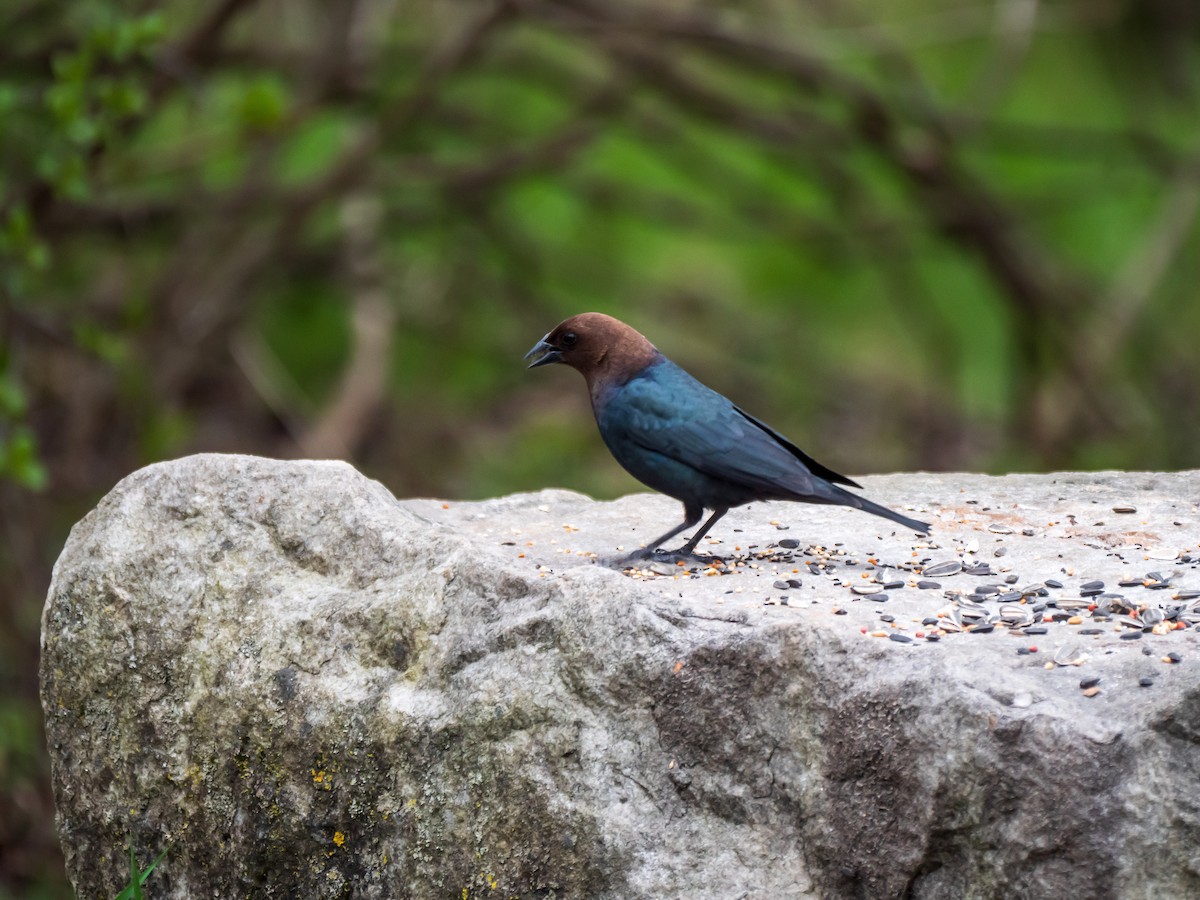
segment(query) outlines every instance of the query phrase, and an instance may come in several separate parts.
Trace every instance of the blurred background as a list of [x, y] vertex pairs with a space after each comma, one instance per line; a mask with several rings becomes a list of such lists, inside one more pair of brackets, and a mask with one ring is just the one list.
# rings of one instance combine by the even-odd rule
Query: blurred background
[[559, 485], [607, 498], [639, 488], [613, 464], [594, 431], [582, 382], [567, 370], [524, 371], [521, 355], [566, 314], [595, 309], [627, 319], [679, 362], [839, 470], [1190, 469], [1200, 458], [1200, 5], [1193, 0], [669, 0], [428, 0], [6, 0], [0, 19], [0, 883], [0, 897], [69, 897], [55, 836], [37, 696], [38, 620], [53, 563], [72, 524], [123, 476], [149, 462], [204, 450], [347, 459], [400, 494], [466, 499]]

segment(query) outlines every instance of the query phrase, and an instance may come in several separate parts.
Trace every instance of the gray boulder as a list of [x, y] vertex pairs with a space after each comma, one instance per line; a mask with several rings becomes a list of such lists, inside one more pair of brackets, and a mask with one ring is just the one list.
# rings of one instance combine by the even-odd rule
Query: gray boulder
[[1189, 592], [1200, 588], [1200, 473], [1017, 476], [913, 475], [864, 478], [868, 496], [936, 523], [927, 539], [853, 510], [760, 503], [731, 512], [703, 549], [724, 563], [691, 570], [661, 560], [628, 574], [609, 564], [679, 518], [677, 503], [645, 494], [603, 504], [560, 490], [477, 503], [401, 502], [345, 464], [206, 455], [151, 466], [126, 478], [74, 530], [56, 566], [43, 618], [42, 690], [62, 846], [79, 898], [112, 897], [127, 883], [130, 838], [142, 864], [166, 847], [170, 851], [145, 884], [149, 897], [360, 897], [373, 898], [1200, 897], [1200, 612]]

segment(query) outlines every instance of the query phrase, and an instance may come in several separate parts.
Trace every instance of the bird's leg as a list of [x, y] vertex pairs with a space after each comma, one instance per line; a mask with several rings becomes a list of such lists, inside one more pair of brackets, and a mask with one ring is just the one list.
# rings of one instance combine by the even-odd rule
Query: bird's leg
[[[713, 514], [682, 548], [678, 551], [678, 555], [689, 556], [693, 555], [696, 547], [699, 542], [709, 531], [716, 522], [728, 512], [728, 508], [716, 508]], [[683, 529], [679, 529], [673, 534]]]
[[651, 557], [660, 545], [682, 532], [694, 526], [701, 520], [703, 513], [703, 507], [693, 507], [685, 505], [685, 519], [683, 523], [655, 539], [645, 547], [629, 555], [628, 560], [645, 559]]

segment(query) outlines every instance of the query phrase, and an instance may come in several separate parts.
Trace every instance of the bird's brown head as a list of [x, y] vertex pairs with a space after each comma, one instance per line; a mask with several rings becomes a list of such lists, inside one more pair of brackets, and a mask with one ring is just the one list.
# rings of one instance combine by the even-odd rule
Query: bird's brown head
[[658, 358], [658, 351], [644, 336], [628, 325], [612, 317], [598, 313], [584, 313], [566, 319], [534, 346], [526, 356], [530, 368], [555, 363], [563, 363], [582, 372], [591, 388], [602, 382], [615, 381], [619, 383], [627, 380]]

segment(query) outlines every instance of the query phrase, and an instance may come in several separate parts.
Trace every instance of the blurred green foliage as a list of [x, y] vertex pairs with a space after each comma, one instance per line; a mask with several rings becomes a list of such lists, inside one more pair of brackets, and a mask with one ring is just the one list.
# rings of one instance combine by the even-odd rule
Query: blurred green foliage
[[637, 489], [596, 440], [582, 387], [568, 371], [524, 372], [520, 355], [563, 316], [592, 308], [624, 317], [685, 366], [844, 472], [903, 469], [1179, 468], [1196, 465], [1200, 406], [1200, 229], [1200, 9], [1188, 0], [998, 0], [965, 6], [948, 0], [836, 0], [824, 4], [591, 2], [300, 3], [19, 0], [4, 11], [0, 74], [0, 571], [8, 587], [0, 614], [0, 896], [61, 896], [65, 890], [53, 838], [36, 700], [37, 613], [66, 530], [120, 477], [153, 460], [201, 450], [347, 457], [401, 494], [477, 497], [558, 485], [606, 497]]

